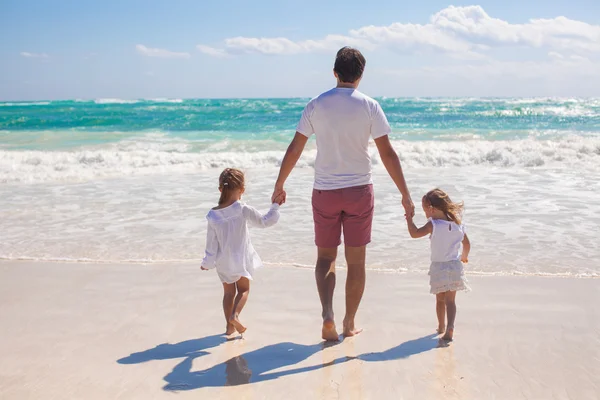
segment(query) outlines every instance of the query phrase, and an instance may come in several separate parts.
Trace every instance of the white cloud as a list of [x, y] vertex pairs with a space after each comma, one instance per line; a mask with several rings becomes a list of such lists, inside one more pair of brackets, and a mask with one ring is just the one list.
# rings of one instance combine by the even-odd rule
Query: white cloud
[[45, 53], [36, 53], [26, 52], [22, 52], [19, 54], [23, 57], [28, 58], [40, 58], [45, 59], [49, 58], [49, 55]]
[[581, 56], [572, 56], [567, 59], [556, 58], [551, 60], [541, 61], [501, 61], [493, 60], [482, 63], [446, 66], [434, 66], [400, 69], [379, 69], [381, 73], [418, 81], [429, 80], [433, 78], [445, 81], [451, 81], [457, 78], [472, 82], [475, 86], [479, 82], [495, 82], [499, 79], [511, 83], [508, 87], [514, 88], [514, 82], [521, 81], [530, 83], [533, 79], [544, 83], [557, 81], [557, 77], [566, 77], [579, 78], [584, 77], [591, 78], [600, 83], [600, 62], [595, 62]]
[[217, 49], [209, 46], [201, 45], [197, 45], [196, 47], [198, 51], [211, 56], [219, 58], [222, 57], [228, 57], [229, 55], [227, 52], [221, 49]]
[[175, 52], [164, 49], [154, 48], [150, 48], [140, 44], [139, 43], [136, 47], [137, 52], [142, 55], [150, 57], [169, 58], [182, 58], [187, 59], [191, 57], [190, 53], [184, 52]]
[[328, 35], [321, 39], [294, 41], [285, 37], [269, 38], [236, 37], [224, 39], [224, 48], [220, 49], [201, 45], [204, 53], [215, 56], [222, 56], [226, 54], [255, 53], [269, 55], [286, 55], [335, 50], [345, 45], [369, 49], [384, 47], [399, 51], [414, 53], [425, 51], [441, 52], [462, 59], [482, 58], [488, 50], [498, 47], [515, 46], [530, 48], [542, 48], [572, 52], [600, 52], [600, 25], [594, 25], [562, 17], [547, 19], [532, 19], [523, 24], [514, 24], [488, 15], [481, 6], [472, 6], [460, 7], [450, 6], [433, 15], [427, 24], [402, 23], [398, 22], [387, 26], [367, 26], [352, 30], [345, 35]]
[[549, 57], [556, 60], [560, 60], [564, 59], [564, 56], [561, 54], [560, 53], [551, 51], [548, 54]]
[[343, 46], [348, 45], [365, 48], [374, 48], [371, 42], [356, 38], [339, 35], [328, 35], [320, 40], [311, 40], [295, 41], [285, 38], [254, 38], [238, 37], [226, 39], [225, 42], [226, 49], [220, 51], [232, 54], [247, 53], [257, 53], [267, 55], [288, 55], [315, 52], [322, 52], [334, 51]]
[[370, 72], [368, 83], [378, 88], [378, 95], [393, 96], [450, 96], [455, 97], [468, 96], [558, 96], [562, 97], [581, 96], [585, 97], [596, 96], [600, 88], [600, 62], [574, 56], [561, 59], [547, 59], [540, 61], [510, 61], [488, 60], [484, 62], [474, 62], [461, 65], [435, 65], [424, 67], [397, 69], [376, 69]]
[[[586, 57], [585, 57], [578, 55], [571, 55], [569, 58], [570, 60], [575, 62], [586, 63], [590, 62], [590, 60]], [[599, 73], [596, 75], [600, 75], [600, 71]]]

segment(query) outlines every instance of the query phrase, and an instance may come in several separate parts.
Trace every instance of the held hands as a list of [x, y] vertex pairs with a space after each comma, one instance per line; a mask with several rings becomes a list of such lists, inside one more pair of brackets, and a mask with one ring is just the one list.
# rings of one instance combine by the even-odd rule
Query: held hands
[[276, 185], [274, 189], [273, 194], [271, 199], [272, 203], [276, 203], [280, 205], [284, 204], [286, 200], [286, 192], [283, 187], [284, 186], [280, 186]]
[[281, 206], [285, 201], [285, 193], [282, 193], [275, 197], [275, 193], [272, 198], [272, 203], [276, 203]]
[[415, 207], [413, 203], [411, 198], [408, 196], [406, 196], [402, 198], [402, 204], [405, 210], [405, 215], [408, 221], [414, 217], [415, 213]]

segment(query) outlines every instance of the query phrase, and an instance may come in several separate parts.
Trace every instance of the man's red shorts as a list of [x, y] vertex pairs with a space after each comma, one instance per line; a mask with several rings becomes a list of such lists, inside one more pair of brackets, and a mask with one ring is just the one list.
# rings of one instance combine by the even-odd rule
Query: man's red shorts
[[344, 236], [344, 245], [351, 247], [359, 247], [367, 245], [371, 240], [371, 233], [374, 208], [374, 199], [373, 184], [330, 190], [313, 189], [312, 200], [313, 214], [315, 230], [315, 242], [318, 247], [325, 248], [331, 248], [338, 247], [341, 243], [342, 227]]

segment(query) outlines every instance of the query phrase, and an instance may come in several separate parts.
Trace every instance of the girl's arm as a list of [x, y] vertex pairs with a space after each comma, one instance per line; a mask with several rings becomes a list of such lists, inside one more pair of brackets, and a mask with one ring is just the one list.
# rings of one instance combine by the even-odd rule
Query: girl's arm
[[419, 228], [414, 224], [412, 216], [407, 215], [407, 221], [408, 229], [409, 233], [412, 238], [420, 238], [433, 233], [433, 225], [431, 221], [428, 221], [423, 227]]
[[466, 233], [465, 232], [464, 237], [462, 242], [463, 248], [461, 259], [461, 261], [465, 263], [468, 263], [468, 257], [470, 250], [470, 241]]
[[264, 215], [263, 215], [254, 208], [248, 205], [244, 205], [242, 210], [244, 218], [248, 221], [254, 226], [262, 228], [266, 228], [271, 226], [275, 224], [279, 219], [280, 215], [278, 210], [279, 208], [279, 204], [273, 203], [269, 211]]
[[205, 255], [201, 263], [201, 269], [205, 270], [212, 269], [216, 267], [216, 257], [219, 249], [219, 245], [217, 237], [216, 232], [211, 224], [209, 222], [207, 229], [207, 235], [206, 244]]

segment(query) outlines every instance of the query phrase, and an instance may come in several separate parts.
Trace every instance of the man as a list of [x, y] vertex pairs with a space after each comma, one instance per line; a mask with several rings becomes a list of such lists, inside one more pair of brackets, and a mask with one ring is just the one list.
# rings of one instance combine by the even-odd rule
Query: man
[[322, 307], [322, 338], [329, 341], [339, 340], [335, 324], [332, 301], [336, 282], [335, 263], [343, 229], [347, 266], [346, 297], [346, 313], [343, 323], [343, 336], [354, 336], [362, 331], [355, 326], [355, 316], [364, 291], [366, 246], [371, 241], [371, 230], [374, 207], [374, 198], [371, 174], [371, 161], [368, 149], [369, 139], [373, 138], [384, 165], [403, 197], [402, 202], [406, 212], [412, 214], [414, 207], [407, 188], [399, 159], [388, 138], [391, 129], [385, 115], [378, 102], [356, 90], [362, 77], [366, 61], [363, 55], [356, 49], [345, 47], [338, 51], [333, 71], [337, 81], [337, 87], [310, 101], [304, 110], [294, 138], [288, 148], [281, 165], [279, 175], [274, 188], [273, 199], [281, 195], [285, 202], [284, 184], [302, 153], [308, 139], [312, 134], [316, 134], [317, 152], [315, 167], [315, 177], [312, 201], [315, 230], [315, 243], [318, 249], [315, 276]]

